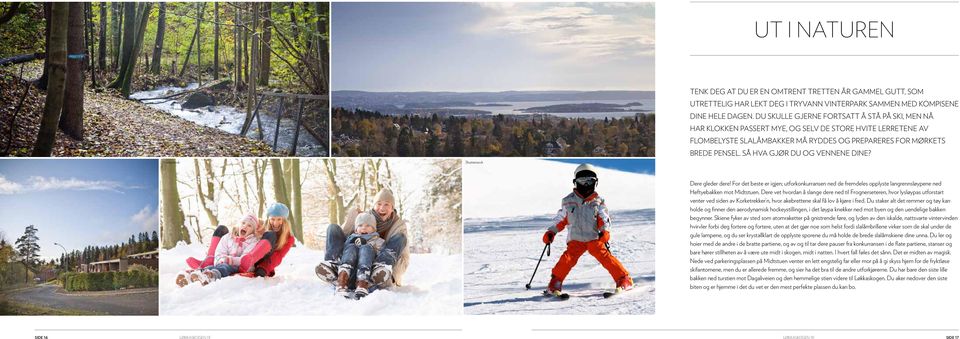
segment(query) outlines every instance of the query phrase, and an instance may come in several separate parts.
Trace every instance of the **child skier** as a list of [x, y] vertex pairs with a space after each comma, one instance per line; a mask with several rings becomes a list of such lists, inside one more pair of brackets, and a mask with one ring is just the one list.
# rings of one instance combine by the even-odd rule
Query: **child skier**
[[256, 233], [259, 223], [256, 217], [252, 215], [246, 215], [231, 232], [223, 236], [217, 245], [212, 265], [187, 272], [181, 272], [176, 279], [177, 286], [183, 287], [190, 283], [198, 282], [205, 286], [210, 282], [236, 273], [240, 273], [241, 257], [253, 251], [258, 241]]
[[548, 230], [543, 234], [543, 243], [548, 244], [552, 243], [555, 236], [558, 232], [568, 228], [567, 247], [552, 271], [551, 279], [545, 293], [560, 296], [564, 279], [585, 251], [594, 256], [609, 273], [615, 282], [617, 292], [631, 289], [633, 285], [632, 279], [627, 271], [620, 261], [608, 251], [607, 246], [610, 236], [608, 229], [610, 225], [610, 220], [605, 202], [595, 191], [598, 180], [594, 166], [584, 163], [575, 168], [574, 191], [562, 199], [562, 205]]
[[376, 218], [368, 212], [364, 212], [357, 215], [355, 222], [356, 227], [353, 234], [346, 238], [341, 256], [341, 263], [338, 269], [337, 287], [336, 292], [340, 295], [347, 295], [351, 278], [356, 279], [356, 288], [354, 292], [355, 297], [361, 298], [367, 295], [372, 284], [371, 277], [371, 269], [374, 264], [374, 260], [385, 242], [376, 231]]

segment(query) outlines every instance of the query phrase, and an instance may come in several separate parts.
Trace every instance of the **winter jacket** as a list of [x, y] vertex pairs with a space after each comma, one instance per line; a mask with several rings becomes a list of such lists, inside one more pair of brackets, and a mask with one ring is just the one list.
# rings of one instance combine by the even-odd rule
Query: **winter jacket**
[[214, 260], [215, 264], [225, 263], [231, 266], [240, 266], [240, 258], [249, 253], [253, 250], [258, 240], [258, 238], [252, 233], [245, 237], [236, 236], [232, 233], [229, 233], [222, 237], [215, 251]]
[[[404, 220], [398, 216], [396, 209], [392, 214], [391, 218], [387, 220], [381, 220], [379, 214], [372, 208], [369, 212], [373, 214], [377, 220], [377, 233], [381, 235], [387, 242], [392, 236], [401, 234], [408, 239], [408, 244], [398, 256], [396, 264], [392, 268], [393, 283], [398, 286], [402, 285], [402, 278], [409, 264], [410, 257], [409, 242], [410, 238], [407, 231], [407, 227]], [[354, 221], [359, 211], [353, 209], [347, 216], [346, 221], [342, 227], [343, 233], [348, 235], [354, 233]]]
[[608, 210], [603, 199], [595, 192], [589, 196], [584, 198], [574, 191], [562, 199], [562, 205], [548, 230], [557, 233], [569, 228], [567, 242], [574, 241], [586, 242], [599, 239], [599, 234], [609, 226], [610, 222]]
[[280, 265], [283, 259], [290, 249], [295, 241], [294, 237], [292, 235], [288, 235], [288, 239], [283, 247], [274, 249], [272, 253], [259, 261], [255, 266], [264, 270], [266, 276], [271, 277], [275, 275], [275, 268]]
[[379, 237], [379, 233], [373, 232], [375, 233], [362, 234], [354, 233], [349, 235], [344, 242], [345, 246], [347, 244], [354, 243], [358, 239], [362, 239], [364, 243], [369, 244], [378, 252], [380, 251], [385, 242], [385, 240]]

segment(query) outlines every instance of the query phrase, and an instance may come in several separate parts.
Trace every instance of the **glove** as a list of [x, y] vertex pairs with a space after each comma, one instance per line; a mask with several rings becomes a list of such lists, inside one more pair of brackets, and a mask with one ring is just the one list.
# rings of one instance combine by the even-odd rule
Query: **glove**
[[353, 241], [354, 244], [359, 247], [365, 244], [366, 244], [367, 240], [361, 237], [356, 237]]
[[543, 242], [546, 244], [550, 244], [553, 242], [555, 234], [553, 231], [549, 230], [548, 230], [544, 233], [543, 238]]
[[610, 239], [610, 234], [608, 231], [604, 230], [605, 231], [601, 231], [598, 235], [599, 239], [598, 240], [603, 243], [608, 243]]

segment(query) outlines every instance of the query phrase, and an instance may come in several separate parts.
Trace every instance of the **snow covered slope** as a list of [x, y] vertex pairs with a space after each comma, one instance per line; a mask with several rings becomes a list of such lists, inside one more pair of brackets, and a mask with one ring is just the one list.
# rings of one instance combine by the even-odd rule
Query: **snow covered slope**
[[462, 255], [412, 254], [410, 267], [404, 277], [405, 286], [392, 290], [380, 290], [359, 301], [350, 300], [334, 295], [334, 287], [319, 280], [314, 273], [314, 268], [323, 258], [323, 252], [308, 249], [301, 245], [292, 248], [280, 266], [276, 268], [277, 276], [269, 278], [249, 278], [234, 276], [204, 286], [192, 284], [180, 289], [175, 283], [176, 274], [186, 268], [185, 259], [190, 256], [201, 256], [207, 251], [203, 245], [186, 245], [182, 243], [173, 249], [161, 251], [160, 274], [160, 314], [165, 315], [426, 315], [457, 315], [462, 313]]
[[[525, 158], [480, 158], [465, 160], [463, 168], [464, 219], [483, 218], [507, 218], [519, 216], [530, 216], [556, 212], [560, 207], [561, 199], [572, 191], [573, 186], [572, 181], [577, 165], [539, 159]], [[610, 210], [634, 210], [654, 208], [654, 186], [655, 176], [622, 171], [600, 167], [597, 172], [599, 179], [597, 190], [606, 201]], [[636, 159], [627, 159], [623, 161], [645, 161]]]
[[603, 291], [611, 291], [615, 286], [614, 281], [592, 256], [585, 252], [564, 282], [564, 291], [572, 295], [568, 301], [561, 301], [540, 296], [550, 278], [550, 271], [566, 247], [566, 232], [560, 233], [553, 244], [551, 256], [544, 256], [530, 290], [525, 289], [544, 246], [541, 240], [542, 234], [553, 215], [489, 219], [470, 219], [465, 221], [464, 296], [465, 314], [653, 314], [655, 310], [655, 222], [653, 209], [611, 212], [612, 223], [610, 248], [632, 275], [636, 289], [606, 300], [602, 296]]

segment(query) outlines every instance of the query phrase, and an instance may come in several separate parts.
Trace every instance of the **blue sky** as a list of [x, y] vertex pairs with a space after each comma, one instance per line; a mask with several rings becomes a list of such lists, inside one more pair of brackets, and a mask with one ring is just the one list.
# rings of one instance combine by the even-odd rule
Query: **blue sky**
[[597, 167], [613, 169], [628, 172], [647, 174], [651, 175], [655, 175], [655, 159], [620, 159], [598, 158], [587, 159], [579, 158], [574, 159], [548, 159], [546, 160], [575, 164], [589, 163]]
[[333, 90], [400, 91], [462, 91], [551, 90], [654, 90], [654, 7], [651, 3], [341, 3], [333, 3], [331, 32], [332, 74]]
[[104, 245], [125, 242], [133, 233], [158, 231], [158, 164], [156, 160], [122, 159], [0, 159], [0, 229], [8, 242], [14, 242], [29, 224], [38, 227], [42, 257], [47, 259], [61, 256], [62, 250], [54, 242], [59, 242], [69, 251], [91, 245]]

